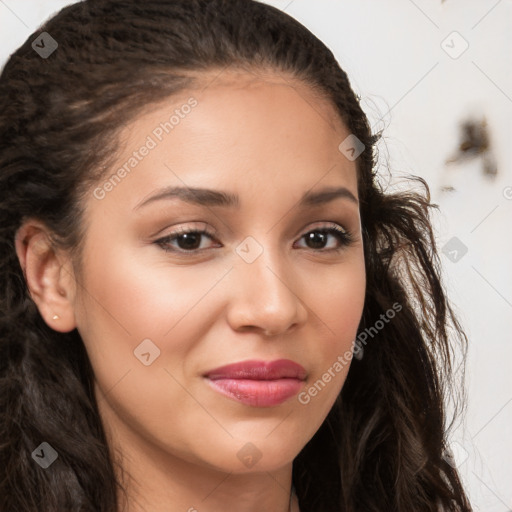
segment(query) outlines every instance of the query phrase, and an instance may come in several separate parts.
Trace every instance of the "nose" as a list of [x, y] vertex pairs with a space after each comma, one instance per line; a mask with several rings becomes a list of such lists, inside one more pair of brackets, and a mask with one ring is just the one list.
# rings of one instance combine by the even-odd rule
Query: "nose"
[[231, 274], [232, 279], [230, 301], [228, 308], [228, 321], [233, 329], [240, 332], [250, 330], [258, 331], [267, 336], [274, 336], [283, 334], [305, 323], [308, 316], [308, 311], [301, 295], [301, 290], [297, 290], [297, 279], [293, 280], [293, 274], [290, 266], [278, 261], [280, 256], [272, 257], [267, 249], [254, 262], [248, 263], [242, 260], [238, 261]]

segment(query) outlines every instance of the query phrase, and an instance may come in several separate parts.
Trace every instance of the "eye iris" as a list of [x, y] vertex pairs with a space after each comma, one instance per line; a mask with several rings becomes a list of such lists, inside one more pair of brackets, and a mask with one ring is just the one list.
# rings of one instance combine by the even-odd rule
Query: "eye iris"
[[327, 234], [323, 232], [319, 231], [313, 231], [304, 236], [306, 236], [307, 243], [308, 242], [313, 244], [313, 248], [321, 248], [325, 245], [327, 238]]
[[[200, 242], [201, 234], [199, 233], [187, 233], [177, 236], [177, 242], [181, 249], [196, 249], [200, 246]], [[185, 241], [185, 244], [180, 243], [180, 241]]]

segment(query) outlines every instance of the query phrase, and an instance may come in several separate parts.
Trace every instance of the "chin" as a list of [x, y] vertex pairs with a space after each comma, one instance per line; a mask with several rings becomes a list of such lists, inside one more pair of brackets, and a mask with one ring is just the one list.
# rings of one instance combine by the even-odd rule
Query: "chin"
[[264, 472], [274, 472], [293, 462], [294, 459], [302, 449], [304, 445], [297, 442], [292, 444], [289, 438], [285, 440], [282, 436], [277, 436], [271, 441], [269, 439], [253, 440], [245, 440], [233, 439], [224, 447], [218, 446], [214, 453], [203, 454], [201, 458], [203, 462], [211, 468], [219, 471], [236, 474], [244, 474]]

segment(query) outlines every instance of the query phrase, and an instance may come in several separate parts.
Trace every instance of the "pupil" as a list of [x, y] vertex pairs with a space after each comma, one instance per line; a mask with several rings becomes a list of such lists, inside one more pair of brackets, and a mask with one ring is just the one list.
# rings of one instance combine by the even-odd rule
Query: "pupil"
[[311, 232], [313, 233], [309, 233], [308, 240], [308, 241], [312, 243], [314, 247], [312, 248], [322, 248], [326, 241], [325, 239], [326, 235], [325, 233], [317, 232]]
[[[183, 249], [195, 249], [200, 245], [198, 242], [200, 239], [200, 235], [196, 233], [186, 233], [188, 234], [183, 234], [178, 238], [178, 245]], [[179, 242], [185, 240], [185, 244], [180, 244]], [[185, 247], [182, 246], [185, 245]]]

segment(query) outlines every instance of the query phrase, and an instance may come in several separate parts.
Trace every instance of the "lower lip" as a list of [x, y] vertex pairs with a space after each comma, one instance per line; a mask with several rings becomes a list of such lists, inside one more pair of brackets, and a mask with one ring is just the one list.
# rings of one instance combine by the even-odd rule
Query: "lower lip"
[[283, 379], [269, 380], [229, 379], [221, 379], [209, 380], [209, 384], [220, 393], [244, 404], [256, 407], [266, 407], [278, 405], [297, 394], [303, 385], [303, 381], [298, 379], [288, 378]]

